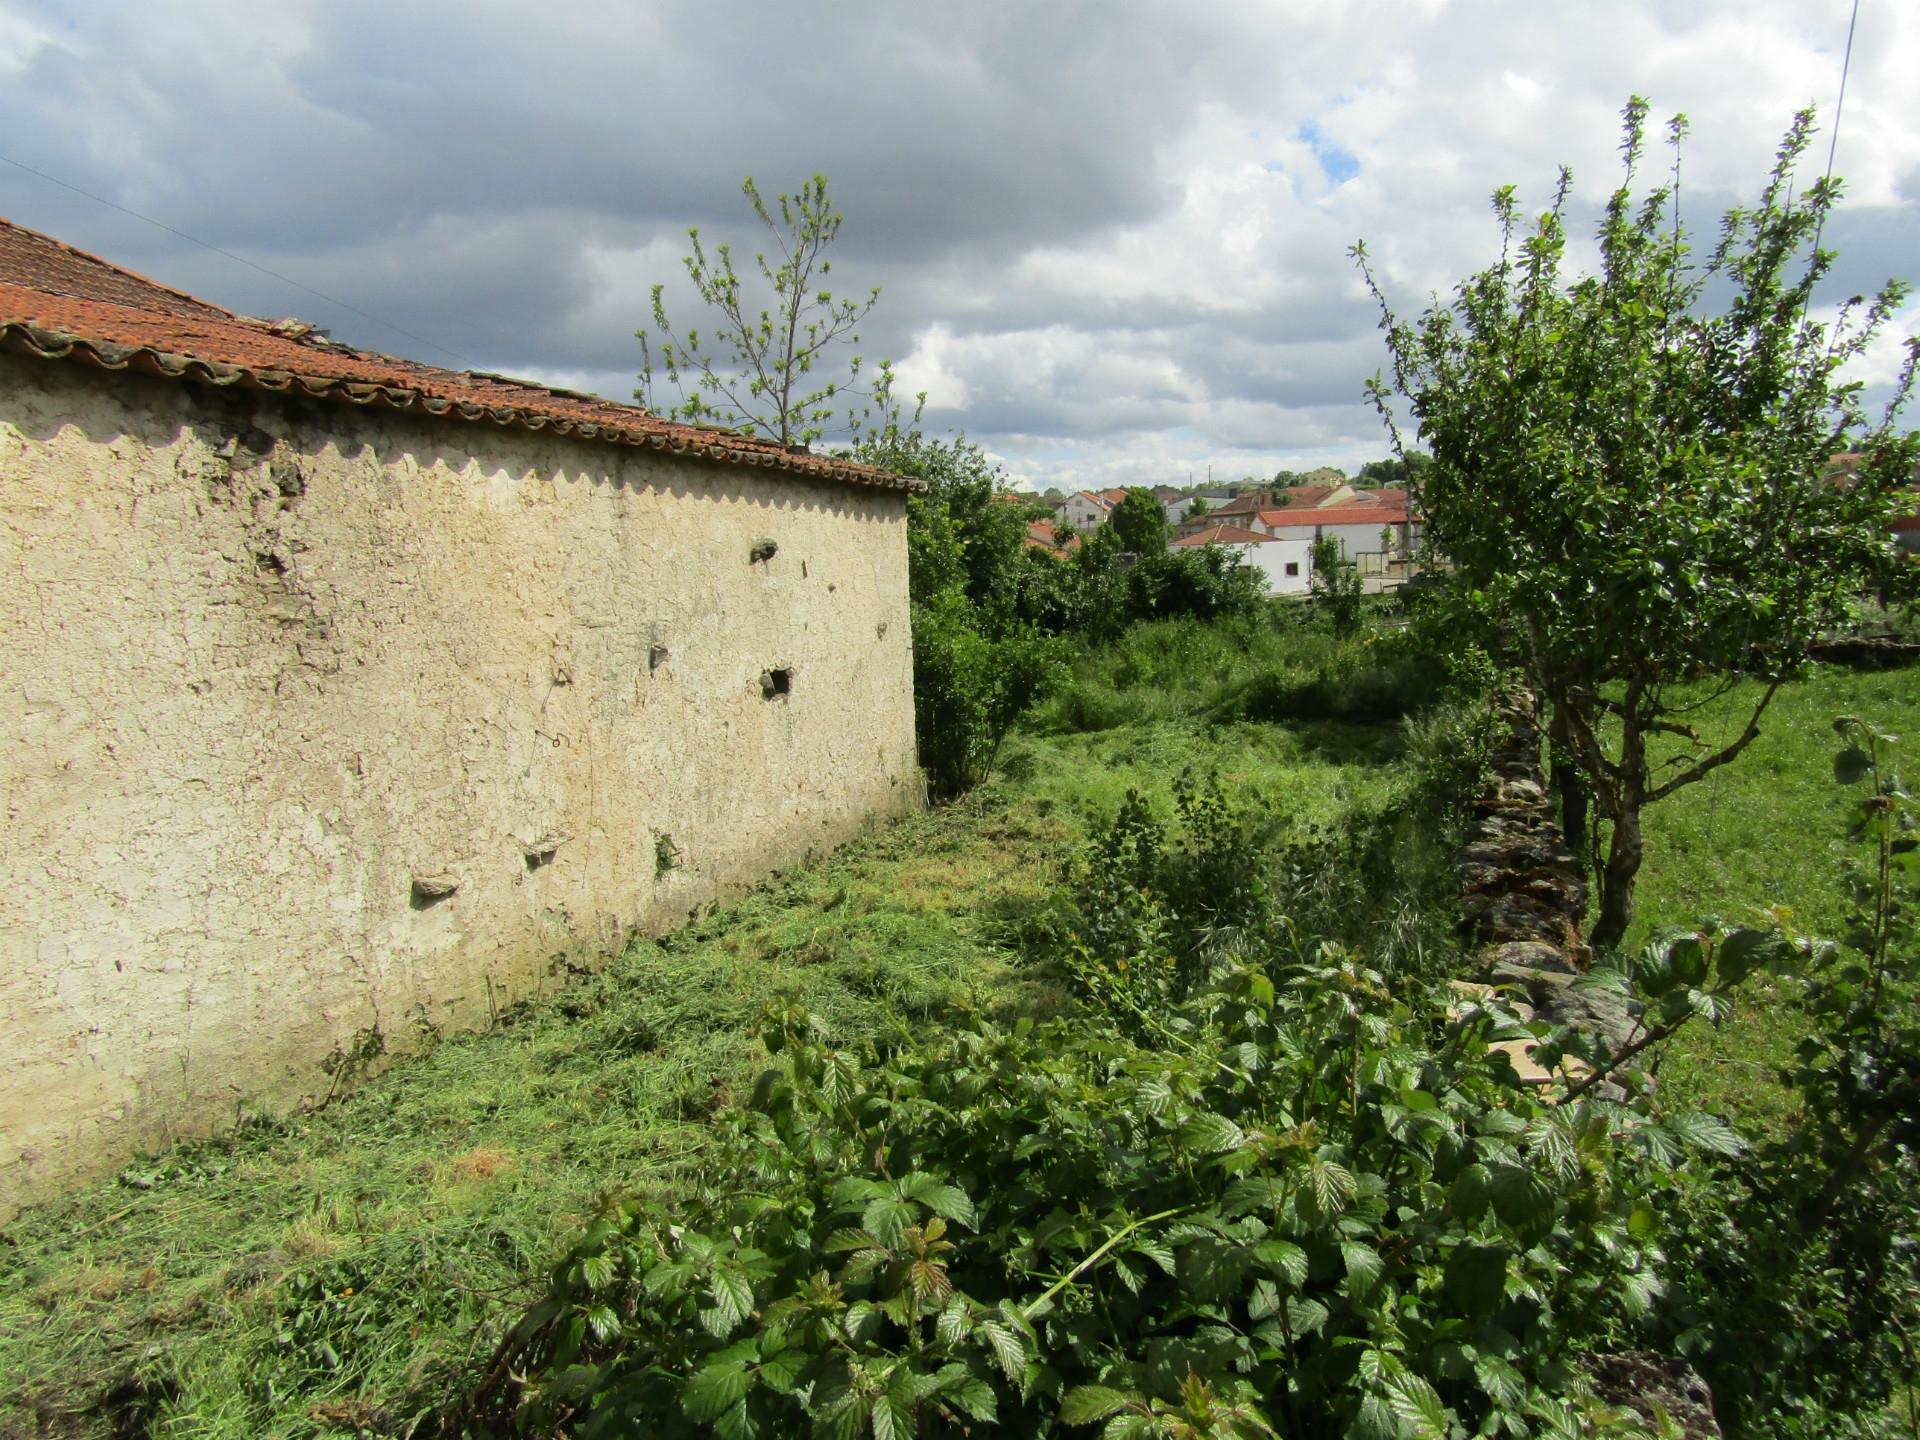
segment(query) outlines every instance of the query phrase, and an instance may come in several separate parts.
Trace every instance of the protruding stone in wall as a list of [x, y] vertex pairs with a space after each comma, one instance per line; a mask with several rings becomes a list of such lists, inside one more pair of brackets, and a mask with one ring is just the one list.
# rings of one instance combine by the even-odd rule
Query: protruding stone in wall
[[448, 872], [436, 872], [429, 874], [412, 876], [410, 887], [410, 902], [415, 909], [425, 909], [449, 898], [460, 889], [460, 879]]
[[1651, 1426], [1663, 1412], [1677, 1427], [1681, 1440], [1721, 1440], [1723, 1433], [1713, 1412], [1711, 1389], [1693, 1368], [1680, 1358], [1638, 1351], [1585, 1357], [1581, 1363], [1592, 1378], [1597, 1396], [1609, 1406], [1629, 1410]]

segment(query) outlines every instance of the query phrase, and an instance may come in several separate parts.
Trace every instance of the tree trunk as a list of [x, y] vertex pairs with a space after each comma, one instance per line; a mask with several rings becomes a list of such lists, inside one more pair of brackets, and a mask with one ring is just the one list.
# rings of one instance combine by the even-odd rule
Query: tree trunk
[[1549, 736], [1550, 780], [1558, 800], [1561, 827], [1565, 841], [1574, 854], [1584, 861], [1587, 854], [1589, 794], [1575, 760], [1571, 730], [1563, 703], [1553, 702], [1551, 709]]
[[1601, 891], [1598, 915], [1589, 943], [1596, 953], [1617, 949], [1631, 921], [1633, 885], [1643, 857], [1639, 802], [1636, 797], [1624, 799], [1612, 821], [1612, 833], [1605, 864], [1601, 873]]

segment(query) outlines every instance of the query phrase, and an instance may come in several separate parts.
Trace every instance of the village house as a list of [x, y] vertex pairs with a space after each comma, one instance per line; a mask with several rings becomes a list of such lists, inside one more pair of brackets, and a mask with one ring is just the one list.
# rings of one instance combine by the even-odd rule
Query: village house
[[1295, 538], [1307, 543], [1329, 536], [1339, 543], [1343, 556], [1369, 574], [1384, 570], [1389, 563], [1409, 557], [1419, 537], [1405, 490], [1355, 491], [1346, 486], [1349, 494], [1314, 505], [1296, 505], [1261, 510], [1246, 520], [1246, 528], [1269, 536]]
[[1081, 534], [1090, 534], [1105, 524], [1114, 509], [1126, 495], [1125, 488], [1112, 488], [1096, 492], [1083, 490], [1069, 497], [1059, 509], [1058, 518], [1061, 524]]
[[1175, 488], [1163, 485], [1154, 487], [1152, 493], [1162, 508], [1170, 524], [1177, 525], [1188, 513], [1192, 508], [1196, 497], [1187, 494]]
[[1261, 573], [1268, 595], [1296, 595], [1309, 593], [1312, 574], [1310, 541], [1296, 537], [1281, 538], [1223, 522], [1170, 542], [1177, 548], [1219, 545], [1236, 552], [1253, 568]]
[[915, 806], [921, 793], [914, 747], [905, 506], [916, 481], [735, 433], [673, 424], [634, 406], [488, 374], [450, 371], [335, 344], [303, 324], [246, 318], [0, 221], [0, 668], [7, 840], [0, 908], [0, 1214], [180, 1137], [317, 1098], [417, 1037], [477, 1023], [764, 877]]
[[1051, 521], [1036, 520], [1029, 523], [1023, 542], [1024, 548], [1036, 549], [1058, 558], [1064, 557], [1081, 543], [1079, 535], [1069, 531], [1063, 534]]
[[1198, 517], [1187, 517], [1177, 529], [1180, 534], [1189, 534], [1209, 524], [1224, 521], [1245, 526], [1264, 511], [1279, 508], [1313, 509], [1343, 502], [1356, 496], [1355, 488], [1344, 482], [1338, 485], [1295, 486], [1277, 490], [1270, 487], [1253, 488], [1227, 499]]

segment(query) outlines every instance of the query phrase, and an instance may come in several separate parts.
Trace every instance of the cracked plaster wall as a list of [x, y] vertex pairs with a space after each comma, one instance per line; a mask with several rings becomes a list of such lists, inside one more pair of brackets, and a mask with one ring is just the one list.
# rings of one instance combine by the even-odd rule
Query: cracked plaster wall
[[[8, 826], [0, 920], [0, 1215], [178, 1138], [326, 1094], [333, 1065], [377, 1032], [391, 1052], [428, 1027], [463, 1028], [711, 902], [916, 804], [903, 496], [511, 430], [293, 401], [0, 355], [0, 766]], [[677, 868], [655, 874], [660, 836], [677, 852]], [[765, 674], [790, 668], [789, 691], [769, 698]]]

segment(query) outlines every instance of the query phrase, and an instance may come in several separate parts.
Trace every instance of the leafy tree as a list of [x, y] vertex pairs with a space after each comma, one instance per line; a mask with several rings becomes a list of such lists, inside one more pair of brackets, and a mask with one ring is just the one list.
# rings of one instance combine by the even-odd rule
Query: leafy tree
[[1410, 451], [1403, 457], [1397, 456], [1368, 462], [1362, 466], [1356, 478], [1363, 486], [1376, 488], [1417, 486], [1420, 479], [1433, 462], [1431, 456], [1419, 451]]
[[[1814, 131], [1810, 111], [1795, 116], [1757, 206], [1731, 210], [1703, 264], [1693, 259], [1678, 209], [1680, 118], [1671, 123], [1672, 178], [1636, 197], [1648, 106], [1636, 96], [1623, 111], [1625, 175], [1599, 222], [1599, 272], [1562, 283], [1570, 176], [1563, 168], [1550, 209], [1524, 222], [1511, 186], [1495, 194], [1503, 257], [1411, 324], [1394, 315], [1360, 245], [1353, 252], [1381, 308], [1394, 373], [1369, 385], [1403, 461], [1409, 453], [1390, 408], [1396, 395], [1407, 401], [1433, 461], [1417, 483], [1429, 543], [1453, 563], [1461, 593], [1511, 641], [1530, 679], [1552, 705], [1557, 762], [1576, 810], [1589, 799], [1609, 828], [1592, 943], [1607, 949], [1624, 937], [1643, 851], [1641, 811], [1735, 759], [1757, 735], [1767, 706], [1819, 630], [1867, 585], [1896, 583], [1886, 525], [1889, 494], [1911, 475], [1914, 449], [1892, 426], [1914, 382], [1915, 341], [1884, 416], [1870, 423], [1857, 385], [1841, 374], [1899, 308], [1908, 288], [1890, 281], [1873, 300], [1850, 299], [1831, 324], [1810, 318], [1812, 293], [1835, 259], [1815, 242], [1841, 186], [1826, 178], [1794, 189], [1795, 169]], [[1702, 677], [1725, 689], [1749, 674], [1763, 681], [1743, 728], [1725, 743], [1707, 741], [1686, 722], [1703, 697]], [[1849, 447], [1867, 455], [1854, 484], [1824, 483], [1827, 457]], [[1688, 748], [1656, 773], [1649, 739], [1677, 735]]]
[[1195, 497], [1185, 514], [1187, 519], [1203, 517], [1212, 511], [1208, 501], [1203, 497]]
[[1338, 538], [1322, 535], [1313, 541], [1310, 550], [1310, 585], [1312, 593], [1325, 608], [1335, 633], [1344, 635], [1351, 634], [1358, 629], [1361, 616], [1363, 585], [1356, 566], [1346, 557]]
[[1046, 637], [1037, 623], [1058, 612], [1059, 565], [1024, 545], [1030, 509], [995, 500], [1004, 476], [984, 452], [961, 437], [946, 441], [929, 439], [915, 427], [891, 423], [862, 437], [853, 452], [861, 461], [926, 482], [927, 490], [908, 501], [909, 583], [913, 632], [917, 737], [921, 762], [933, 794], [944, 799], [967, 791], [990, 774], [1006, 736], [1021, 713], [1054, 686], [1060, 673], [1059, 643]]
[[1139, 488], [1130, 488], [1114, 508], [1104, 528], [1112, 534], [1119, 549], [1143, 556], [1157, 553], [1167, 547], [1170, 527], [1163, 507], [1150, 491]]
[[659, 339], [659, 364], [682, 398], [665, 413], [693, 422], [738, 427], [788, 445], [806, 446], [825, 435], [838, 404], [846, 404], [845, 427], [856, 432], [877, 408], [887, 410], [892, 370], [882, 361], [871, 386], [860, 388], [863, 358], [852, 353], [843, 379], [822, 379], [817, 373], [836, 349], [858, 344], [857, 327], [879, 300], [878, 286], [861, 298], [838, 297], [825, 285], [832, 268], [827, 255], [844, 219], [829, 201], [826, 177], [817, 174], [794, 195], [781, 193], [769, 207], [749, 175], [741, 186], [756, 216], [772, 237], [775, 259], [757, 251], [753, 266], [770, 297], [756, 312], [728, 245], [722, 243], [710, 258], [695, 227], [687, 231], [693, 250], [682, 261], [700, 299], [713, 314], [714, 331], [704, 337], [698, 328], [676, 329], [666, 314], [663, 284], [652, 289], [653, 330], [638, 330], [644, 360], [636, 399], [653, 405], [655, 331]]

